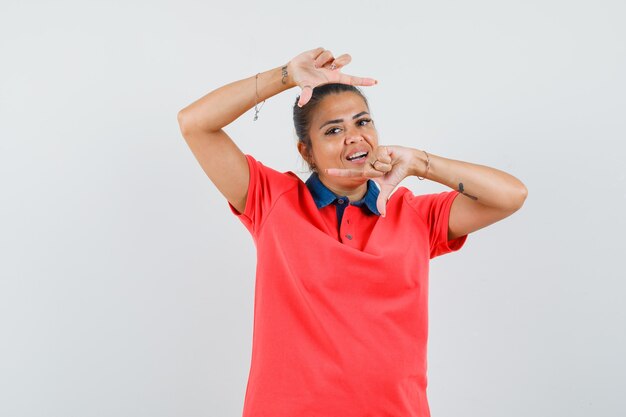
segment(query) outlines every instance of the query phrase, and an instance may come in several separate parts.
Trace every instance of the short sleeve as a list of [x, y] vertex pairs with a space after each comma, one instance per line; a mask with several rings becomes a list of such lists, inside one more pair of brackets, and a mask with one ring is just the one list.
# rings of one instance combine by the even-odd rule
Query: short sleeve
[[451, 252], [459, 250], [465, 243], [467, 239], [467, 235], [461, 236], [449, 241], [448, 239], [449, 217], [452, 204], [454, 200], [460, 193], [455, 190], [438, 193], [421, 195], [416, 196], [409, 192], [405, 193], [406, 202], [413, 207], [424, 221], [428, 228], [430, 248], [430, 259]]
[[244, 212], [240, 213], [231, 203], [227, 201], [229, 207], [232, 213], [240, 220], [253, 236], [257, 236], [266, 218], [281, 195], [288, 190], [297, 186], [295, 178], [287, 173], [282, 173], [266, 166], [249, 154], [245, 154], [249, 169], [249, 183]]

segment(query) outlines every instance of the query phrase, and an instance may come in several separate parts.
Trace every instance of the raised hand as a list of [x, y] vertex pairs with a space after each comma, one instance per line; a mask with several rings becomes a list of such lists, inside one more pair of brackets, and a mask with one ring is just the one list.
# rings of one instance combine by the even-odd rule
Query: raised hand
[[344, 54], [334, 59], [332, 52], [321, 47], [315, 49], [304, 52], [291, 59], [288, 65], [292, 80], [302, 89], [298, 103], [299, 108], [303, 106], [310, 100], [314, 88], [323, 84], [338, 83], [360, 86], [371, 86], [377, 84], [377, 80], [372, 78], [351, 76], [340, 71], [343, 67], [351, 62], [351, 58], [349, 54]]
[[377, 202], [377, 208], [382, 215], [386, 216], [386, 204], [392, 192], [403, 179], [411, 175], [411, 158], [413, 149], [400, 146], [378, 146], [361, 169], [326, 168], [326, 174], [331, 175], [345, 177], [358, 177], [363, 178], [372, 179], [381, 187]]

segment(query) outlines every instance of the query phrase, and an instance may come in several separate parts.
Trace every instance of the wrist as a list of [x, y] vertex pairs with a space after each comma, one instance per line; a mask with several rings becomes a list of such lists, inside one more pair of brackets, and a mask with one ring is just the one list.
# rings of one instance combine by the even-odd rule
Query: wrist
[[293, 73], [292, 69], [293, 69], [291, 61], [288, 62], [288, 63], [282, 66], [281, 65], [281, 69], [283, 77], [282, 79], [283, 83], [286, 87], [287, 88], [291, 88], [297, 86], [297, 84], [293, 78]]
[[429, 164], [429, 158], [425, 151], [417, 149], [413, 149], [412, 155], [411, 168], [411, 174], [420, 178], [428, 178]]

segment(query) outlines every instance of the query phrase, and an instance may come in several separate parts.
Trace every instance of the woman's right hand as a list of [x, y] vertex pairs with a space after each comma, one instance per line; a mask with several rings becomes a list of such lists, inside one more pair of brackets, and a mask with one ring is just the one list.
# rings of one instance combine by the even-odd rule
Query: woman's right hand
[[332, 52], [321, 47], [304, 52], [291, 59], [288, 65], [288, 70], [294, 83], [302, 89], [298, 103], [299, 108], [303, 106], [310, 100], [314, 88], [321, 85], [332, 83], [339, 83], [357, 86], [371, 86], [377, 84], [377, 79], [358, 77], [340, 73], [340, 69], [352, 61], [349, 54], [344, 54], [334, 59]]

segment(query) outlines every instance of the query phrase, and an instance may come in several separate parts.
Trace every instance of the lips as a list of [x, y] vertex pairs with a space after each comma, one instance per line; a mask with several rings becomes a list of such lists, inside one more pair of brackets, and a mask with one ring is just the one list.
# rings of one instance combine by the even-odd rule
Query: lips
[[365, 164], [367, 160], [367, 155], [365, 155], [365, 156], [357, 158], [358, 159], [348, 160], [348, 162], [355, 164]]
[[355, 148], [357, 149], [353, 149], [347, 153], [345, 159], [351, 162], [353, 162], [349, 158], [361, 153], [366, 153], [364, 157], [360, 158], [355, 161], [354, 162], [356, 162], [362, 159], [364, 160], [369, 154], [369, 150], [365, 148]]

